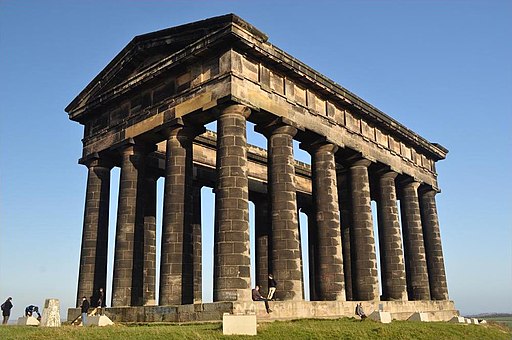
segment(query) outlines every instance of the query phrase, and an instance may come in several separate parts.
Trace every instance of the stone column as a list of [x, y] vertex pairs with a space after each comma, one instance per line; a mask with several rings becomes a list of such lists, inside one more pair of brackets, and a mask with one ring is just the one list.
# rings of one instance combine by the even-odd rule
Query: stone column
[[345, 283], [345, 293], [347, 301], [353, 301], [352, 275], [352, 267], [350, 251], [350, 226], [352, 225], [351, 216], [352, 212], [351, 207], [351, 202], [349, 174], [348, 174], [346, 169], [341, 169], [337, 174], [337, 178], [339, 201], [339, 206], [341, 221], [341, 238], [342, 242], [343, 264]]
[[382, 288], [382, 300], [407, 300], [406, 278], [400, 226], [395, 185], [395, 179], [398, 174], [393, 171], [383, 171], [379, 176], [379, 201], [377, 202], [378, 218], [378, 225], [380, 249]]
[[421, 183], [411, 180], [405, 180], [402, 185], [400, 201], [404, 243], [406, 274], [408, 296], [409, 300], [430, 300], [429, 281], [426, 261], [423, 235], [418, 197], [418, 188]]
[[134, 144], [128, 144], [122, 151], [122, 156], [117, 217], [116, 236], [113, 277], [112, 300], [112, 307], [133, 306], [142, 304], [143, 260], [143, 234], [144, 212], [143, 207], [144, 199], [143, 195], [144, 173], [144, 150]]
[[296, 128], [278, 120], [264, 127], [257, 127], [258, 131], [264, 133], [268, 140], [268, 186], [271, 205], [272, 238], [272, 262], [271, 269], [278, 284], [275, 296], [277, 300], [303, 300], [302, 276], [301, 269], [300, 236], [297, 212], [297, 206], [295, 182], [295, 173], [293, 149], [293, 138], [297, 132]]
[[156, 305], [156, 207], [157, 185], [158, 176], [155, 174], [147, 174], [145, 180], [145, 188], [144, 221], [144, 250], [143, 254], [144, 258], [143, 271], [143, 288], [142, 305]]
[[192, 222], [193, 244], [193, 273], [194, 295], [193, 303], [202, 303], [202, 231], [201, 208], [201, 191], [202, 185], [194, 184], [193, 187], [193, 209]]
[[231, 105], [221, 112], [217, 122], [217, 154], [216, 158], [217, 182], [215, 201], [214, 289], [213, 296], [214, 301], [230, 301], [251, 300], [250, 269], [249, 217], [248, 198], [247, 157], [246, 126], [246, 119], [250, 113], [250, 109], [242, 105]]
[[371, 163], [368, 159], [358, 159], [350, 167], [352, 206], [352, 218], [353, 224], [350, 233], [351, 248], [352, 270], [353, 294], [354, 300], [360, 300], [367, 301], [379, 299], [379, 288], [375, 246], [371, 206], [370, 189], [368, 167]]
[[421, 213], [426, 256], [430, 288], [431, 298], [434, 300], [448, 300], [448, 295], [447, 284], [444, 265], [444, 260], [442, 248], [435, 196], [437, 192], [430, 188], [420, 190], [420, 207]]
[[106, 289], [108, 237], [109, 211], [110, 179], [110, 175], [111, 165], [98, 158], [94, 158], [86, 164], [88, 167], [88, 174], [85, 204], [81, 250], [77, 297], [77, 308], [80, 304], [83, 296], [89, 297], [99, 291], [99, 287]]
[[164, 201], [162, 231], [162, 237], [160, 269], [160, 293], [159, 305], [176, 305], [193, 303], [194, 288], [193, 239], [192, 215], [193, 211], [193, 190], [192, 186], [193, 172], [193, 140], [199, 131], [184, 126], [184, 124], [178, 119], [174, 124], [167, 129], [165, 181], [164, 190]]
[[270, 228], [268, 205], [268, 195], [261, 195], [251, 194], [255, 209], [255, 234], [256, 238], [255, 243], [256, 257], [255, 255], [256, 263], [256, 284], [258, 284], [263, 295], [268, 292], [269, 257], [269, 226]]
[[334, 144], [324, 142], [308, 147], [307, 147], [312, 157], [312, 187], [314, 204], [315, 204], [317, 234], [316, 241], [316, 267], [318, 279], [318, 283], [317, 292], [319, 300], [345, 300], [345, 295], [343, 265], [341, 236], [340, 229], [340, 216], [337, 187], [336, 164], [334, 154], [338, 148]]

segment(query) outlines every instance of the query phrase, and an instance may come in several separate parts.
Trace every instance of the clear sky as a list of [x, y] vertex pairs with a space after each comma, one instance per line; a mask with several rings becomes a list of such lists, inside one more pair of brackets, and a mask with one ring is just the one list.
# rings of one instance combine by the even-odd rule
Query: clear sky
[[[269, 35], [271, 42], [358, 95], [430, 141], [439, 143], [450, 150], [447, 159], [437, 163], [441, 193], [437, 197], [450, 297], [462, 313], [512, 312], [512, 229], [511, 225], [512, 111], [511, 99], [512, 89], [512, 1], [166, 1], [28, 1], [0, 0], [0, 300], [13, 296], [13, 317], [20, 316], [28, 304], [42, 305], [45, 298], [54, 297], [61, 299], [62, 313], [75, 302], [87, 170], [76, 162], [81, 154], [82, 126], [68, 119], [63, 109], [122, 48], [136, 35], [232, 12], [237, 14]], [[111, 231], [115, 228], [116, 197], [119, 171], [113, 170], [112, 182]], [[204, 223], [211, 223], [211, 191], [203, 190], [205, 202]]]

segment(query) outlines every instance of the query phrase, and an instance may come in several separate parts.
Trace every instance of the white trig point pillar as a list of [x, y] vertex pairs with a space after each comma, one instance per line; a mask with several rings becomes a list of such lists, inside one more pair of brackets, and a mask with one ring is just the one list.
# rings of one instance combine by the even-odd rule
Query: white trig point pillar
[[41, 321], [40, 326], [45, 327], [61, 327], [60, 312], [60, 303], [58, 299], [46, 299], [44, 307]]

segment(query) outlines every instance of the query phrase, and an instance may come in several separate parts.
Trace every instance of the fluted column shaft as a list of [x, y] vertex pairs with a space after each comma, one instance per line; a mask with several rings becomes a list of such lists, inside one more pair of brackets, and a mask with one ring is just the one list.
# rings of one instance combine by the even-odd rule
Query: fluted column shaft
[[420, 191], [420, 205], [422, 220], [423, 232], [430, 288], [431, 298], [434, 300], [448, 300], [448, 293], [441, 239], [436, 203], [435, 199], [436, 191], [432, 189], [429, 189]]
[[402, 194], [400, 200], [402, 224], [404, 242], [405, 260], [408, 296], [409, 300], [430, 300], [429, 281], [426, 260], [424, 242], [418, 197], [418, 188], [421, 183], [408, 180], [402, 184]]
[[271, 206], [272, 233], [271, 254], [271, 270], [279, 286], [275, 294], [277, 300], [303, 300], [299, 222], [298, 224], [293, 147], [293, 138], [298, 130], [292, 126], [277, 122], [263, 129], [268, 141], [268, 181]]
[[313, 198], [315, 206], [317, 233], [317, 239], [316, 254], [318, 282], [317, 292], [319, 300], [345, 300], [342, 248], [340, 228], [340, 217], [337, 187], [336, 166], [334, 154], [338, 148], [334, 145], [326, 142], [326, 144], [316, 145], [309, 148], [312, 158], [312, 172]]
[[345, 290], [346, 300], [349, 301], [353, 300], [352, 275], [352, 267], [350, 251], [350, 227], [352, 224], [352, 217], [350, 187], [349, 175], [346, 170], [343, 170], [338, 172], [337, 180], [339, 200], [339, 206], [341, 221], [341, 236], [342, 242], [343, 264], [345, 283]]
[[371, 206], [370, 188], [368, 172], [368, 168], [370, 161], [363, 159], [355, 162], [350, 166], [352, 203], [352, 218], [353, 224], [350, 233], [351, 248], [352, 270], [353, 290], [354, 300], [361, 300], [365, 301], [374, 300], [379, 298], [379, 290], [377, 266]]
[[104, 164], [98, 159], [94, 159], [88, 165], [88, 174], [85, 204], [81, 249], [77, 296], [77, 308], [80, 304], [83, 296], [89, 297], [98, 292], [100, 287], [106, 289], [107, 265], [108, 234], [110, 181], [110, 173], [111, 167]]
[[407, 300], [406, 277], [399, 217], [395, 183], [395, 179], [398, 174], [392, 171], [388, 171], [381, 174], [379, 178], [379, 201], [377, 202], [378, 218], [378, 225], [380, 249], [382, 288], [382, 300]]
[[178, 123], [167, 130], [165, 179], [161, 253], [160, 272], [160, 305], [187, 304], [193, 302], [193, 241], [192, 218], [193, 192], [192, 184], [193, 166], [192, 142], [195, 136], [190, 129]]
[[157, 184], [158, 176], [151, 174], [146, 174], [145, 185], [144, 224], [144, 250], [143, 254], [144, 258], [143, 271], [143, 305], [156, 305], [156, 206]]
[[215, 199], [215, 229], [214, 288], [213, 297], [214, 301], [228, 301], [251, 300], [250, 279], [250, 258], [248, 196], [247, 159], [246, 120], [250, 113], [249, 109], [242, 105], [231, 105], [221, 112], [217, 122], [217, 154], [216, 158], [217, 184]]
[[144, 182], [144, 151], [134, 145], [127, 145], [122, 151], [122, 158], [119, 191], [114, 262], [112, 297], [112, 307], [142, 305], [143, 264], [144, 204], [143, 186]]

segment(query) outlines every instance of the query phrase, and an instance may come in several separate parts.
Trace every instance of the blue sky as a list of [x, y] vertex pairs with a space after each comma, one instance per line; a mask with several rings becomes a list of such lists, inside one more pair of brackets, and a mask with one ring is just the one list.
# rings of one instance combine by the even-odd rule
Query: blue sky
[[[441, 193], [437, 198], [450, 296], [462, 313], [512, 312], [512, 226], [510, 220], [512, 207], [510, 174], [512, 169], [512, 107], [510, 99], [512, 91], [512, 46], [512, 1], [169, 1], [28, 1], [0, 0], [0, 300], [12, 295], [14, 304], [13, 317], [21, 316], [25, 306], [32, 304], [42, 305], [45, 298], [54, 297], [61, 299], [62, 313], [75, 303], [87, 168], [77, 164], [81, 151], [82, 126], [68, 120], [63, 109], [135, 35], [231, 12], [235, 13], [269, 35], [271, 42], [353, 92], [432, 142], [438, 142], [450, 150], [447, 159], [437, 163]], [[111, 231], [115, 226], [115, 216], [118, 170], [114, 170], [112, 180]], [[204, 189], [204, 224], [211, 223], [211, 190]], [[251, 134], [249, 140], [258, 143], [263, 139]]]

